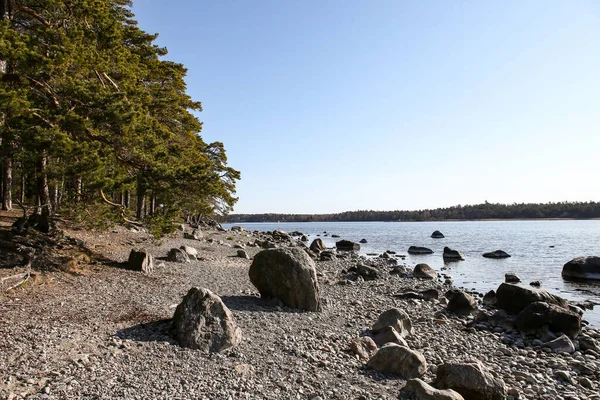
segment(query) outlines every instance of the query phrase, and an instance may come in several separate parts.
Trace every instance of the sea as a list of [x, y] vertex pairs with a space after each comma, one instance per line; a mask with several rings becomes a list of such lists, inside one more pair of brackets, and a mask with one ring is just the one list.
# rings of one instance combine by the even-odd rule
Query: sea
[[[335, 247], [335, 242], [342, 239], [358, 242], [366, 238], [367, 244], [361, 244], [359, 254], [382, 253], [388, 250], [407, 256], [404, 260], [399, 259], [399, 264], [415, 265], [419, 263], [425, 263], [440, 272], [451, 276], [454, 286], [468, 290], [484, 293], [499, 286], [503, 282], [506, 272], [515, 272], [525, 286], [534, 281], [540, 281], [542, 289], [569, 299], [579, 301], [591, 300], [600, 303], [600, 283], [576, 283], [563, 280], [561, 274], [562, 266], [573, 258], [584, 256], [600, 256], [600, 220], [536, 220], [512, 221], [457, 221], [435, 222], [315, 222], [295, 223], [289, 222], [267, 223], [239, 223], [222, 225], [227, 229], [235, 225], [242, 226], [249, 230], [270, 231], [281, 229], [287, 232], [299, 231], [307, 235], [310, 241], [319, 236], [328, 247]], [[444, 246], [460, 251], [465, 257], [464, 261], [444, 262], [442, 255]], [[584, 318], [592, 327], [600, 328], [600, 304], [594, 310], [585, 312]], [[407, 250], [412, 245], [428, 247], [435, 252], [429, 255], [408, 255]], [[512, 256], [505, 259], [490, 259], [482, 257], [482, 253], [501, 249]], [[429, 236], [436, 230], [442, 232], [446, 238], [434, 239]], [[339, 239], [330, 236], [339, 235]]]

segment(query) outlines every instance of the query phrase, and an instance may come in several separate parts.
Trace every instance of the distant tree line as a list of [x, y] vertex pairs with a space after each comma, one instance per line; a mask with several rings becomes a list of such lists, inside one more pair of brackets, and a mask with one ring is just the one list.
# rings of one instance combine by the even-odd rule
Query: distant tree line
[[227, 216], [226, 220], [233, 223], [242, 222], [307, 222], [364, 221], [432, 221], [455, 220], [506, 219], [531, 219], [542, 218], [555, 219], [564, 218], [583, 219], [600, 218], [600, 202], [563, 202], [538, 204], [530, 203], [499, 204], [485, 202], [481, 204], [463, 206], [459, 205], [446, 208], [430, 209], [411, 211], [380, 211], [366, 210], [350, 211], [332, 214], [232, 214]]
[[201, 103], [193, 100], [186, 94], [185, 78], [187, 71], [183, 65], [164, 59], [168, 52], [154, 43], [157, 35], [146, 33], [138, 27], [130, 8], [130, 0], [0, 0], [0, 173], [2, 209], [11, 210], [14, 201], [31, 204], [37, 212], [51, 216], [58, 211], [90, 215], [106, 208], [139, 221], [159, 215], [170, 216], [182, 212], [206, 215], [227, 213], [236, 201], [235, 184], [241, 175], [228, 165], [223, 143], [205, 143], [200, 135], [202, 124], [192, 113], [201, 110]]

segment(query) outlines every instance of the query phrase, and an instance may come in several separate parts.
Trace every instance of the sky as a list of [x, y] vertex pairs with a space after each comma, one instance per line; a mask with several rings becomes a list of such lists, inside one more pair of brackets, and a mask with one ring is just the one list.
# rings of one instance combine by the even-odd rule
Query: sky
[[133, 10], [142, 30], [160, 35], [155, 43], [170, 50], [167, 59], [186, 65], [188, 93], [204, 105], [198, 117], [204, 123], [201, 135], [206, 142], [223, 141], [230, 166], [241, 171], [234, 213], [328, 213], [355, 210], [410, 210], [489, 202], [504, 203], [600, 200], [600, 1], [540, 1], [262, 0], [230, 0], [208, 1], [184, 0], [134, 0]]

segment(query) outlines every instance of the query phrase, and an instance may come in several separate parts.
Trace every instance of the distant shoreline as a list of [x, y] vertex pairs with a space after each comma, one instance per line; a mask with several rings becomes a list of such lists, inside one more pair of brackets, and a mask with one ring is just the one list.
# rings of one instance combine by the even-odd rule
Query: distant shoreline
[[498, 218], [486, 218], [482, 219], [454, 219], [434, 220], [420, 221], [416, 220], [398, 221], [363, 220], [350, 221], [352, 220], [344, 221], [334, 220], [312, 221], [236, 221], [231, 222], [229, 221], [222, 222], [227, 224], [250, 223], [263, 223], [267, 224], [280, 223], [332, 223], [339, 222], [346, 223], [369, 222], [400, 223], [414, 223], [425, 222], [429, 223], [446, 222], [487, 222], [510, 221], [573, 221], [577, 220], [586, 221], [599, 221], [600, 218], [508, 218], [504, 219]]

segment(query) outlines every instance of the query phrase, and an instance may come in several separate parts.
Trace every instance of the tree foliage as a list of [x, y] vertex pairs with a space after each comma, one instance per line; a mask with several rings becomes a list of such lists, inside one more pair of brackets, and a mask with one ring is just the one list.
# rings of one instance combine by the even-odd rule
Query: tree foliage
[[[112, 200], [135, 209], [140, 219], [160, 212], [164, 217], [183, 210], [189, 213], [222, 214], [229, 212], [236, 201], [235, 184], [241, 173], [228, 166], [223, 143], [205, 143], [200, 135], [202, 124], [193, 113], [202, 110], [201, 102], [193, 101], [186, 92], [186, 67], [165, 59], [167, 50], [154, 44], [157, 35], [146, 33], [138, 27], [127, 0], [2, 0], [0, 30], [0, 104], [3, 180], [13, 165], [21, 178], [20, 197], [37, 201], [48, 214], [63, 206], [73, 210], [97, 204], [100, 190], [112, 195]], [[9, 198], [17, 188], [8, 186]]]

